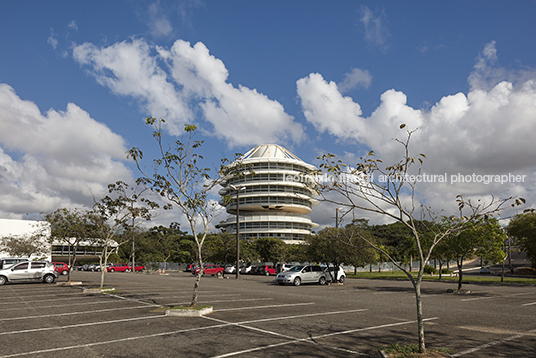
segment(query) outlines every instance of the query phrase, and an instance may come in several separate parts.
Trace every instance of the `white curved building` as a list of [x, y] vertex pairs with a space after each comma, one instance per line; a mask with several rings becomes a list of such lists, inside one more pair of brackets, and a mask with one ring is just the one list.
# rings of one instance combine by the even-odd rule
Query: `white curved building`
[[306, 163], [284, 148], [278, 145], [260, 145], [252, 149], [236, 162], [229, 165], [237, 166], [237, 170], [222, 183], [223, 188], [218, 193], [223, 196], [229, 196], [229, 202], [223, 200], [219, 203], [226, 206], [226, 212], [232, 215], [219, 225], [227, 231], [236, 234], [236, 206], [237, 188], [239, 191], [239, 231], [241, 238], [278, 237], [288, 243], [300, 242], [304, 237], [311, 234], [312, 229], [318, 226], [307, 216], [319, 202], [313, 198], [319, 194], [304, 183], [308, 175], [317, 169], [314, 166]]

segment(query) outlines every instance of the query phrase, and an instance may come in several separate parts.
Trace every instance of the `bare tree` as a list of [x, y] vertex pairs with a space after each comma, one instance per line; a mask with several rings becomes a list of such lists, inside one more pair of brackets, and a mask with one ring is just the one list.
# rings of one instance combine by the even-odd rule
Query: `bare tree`
[[[444, 239], [468, 229], [481, 218], [487, 218], [499, 212], [511, 198], [503, 199], [496, 199], [492, 196], [488, 201], [479, 200], [475, 202], [459, 194], [456, 198], [461, 218], [449, 226], [431, 225], [423, 229], [421, 223], [427, 223], [416, 218], [429, 217], [433, 224], [437, 218], [430, 208], [416, 202], [416, 186], [419, 181], [420, 167], [426, 157], [423, 153], [413, 157], [410, 153], [410, 140], [414, 131], [407, 131], [406, 140], [394, 139], [402, 148], [401, 159], [393, 165], [383, 166], [382, 161], [374, 158], [374, 152], [370, 151], [367, 156], [361, 157], [355, 167], [350, 167], [329, 153], [319, 157], [323, 162], [320, 167], [321, 178], [331, 174], [336, 180], [319, 181], [315, 183], [325, 201], [334, 203], [338, 206], [345, 206], [349, 210], [358, 209], [384, 216], [401, 223], [411, 231], [419, 260], [419, 269], [416, 276], [394, 260], [386, 250], [365, 236], [361, 237], [391, 261], [395, 266], [406, 274], [413, 286], [416, 297], [419, 351], [425, 352], [424, 322], [422, 309], [421, 286], [425, 263], [430, 259], [433, 249]], [[427, 231], [426, 243], [422, 239], [422, 231]], [[515, 199], [515, 204], [520, 205], [524, 199]], [[336, 197], [326, 194], [331, 192], [338, 193]], [[418, 211], [421, 206], [424, 213]], [[403, 123], [399, 129], [405, 128]]]
[[0, 249], [12, 256], [30, 257], [32, 255], [48, 255], [50, 252], [50, 246], [47, 239], [49, 235], [48, 225], [43, 225], [43, 223], [33, 225], [36, 229], [29, 233], [21, 235], [11, 235], [0, 238]]

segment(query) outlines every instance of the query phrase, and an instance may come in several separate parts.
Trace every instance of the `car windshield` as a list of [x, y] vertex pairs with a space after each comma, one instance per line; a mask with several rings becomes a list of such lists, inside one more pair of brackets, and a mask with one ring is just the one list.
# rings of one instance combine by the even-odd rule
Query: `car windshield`
[[287, 271], [293, 272], [297, 272], [301, 271], [304, 267], [303, 265], [296, 265], [298, 266], [294, 266]]

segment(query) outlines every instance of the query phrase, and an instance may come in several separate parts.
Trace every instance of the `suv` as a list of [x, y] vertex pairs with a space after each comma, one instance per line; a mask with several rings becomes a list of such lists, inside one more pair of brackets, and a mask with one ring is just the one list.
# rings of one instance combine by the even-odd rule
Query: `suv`
[[69, 266], [66, 264], [62, 262], [53, 262], [51, 263], [55, 266], [55, 270], [61, 275], [67, 275], [69, 271]]
[[[134, 263], [134, 271], [142, 271], [146, 270], [145, 266], [143, 264], [139, 263]], [[132, 271], [132, 263], [129, 263], [129, 270]]]
[[28, 258], [1, 258], [0, 261], [0, 269], [6, 269], [12, 266], [17, 263], [25, 261], [29, 261]]
[[33, 281], [42, 281], [46, 283], [53, 283], [58, 276], [58, 274], [53, 264], [45, 261], [25, 261], [16, 264], [6, 269], [0, 270], [0, 285], [3, 285], [8, 282]]
[[327, 280], [324, 272], [320, 266], [316, 265], [296, 265], [287, 271], [277, 274], [276, 278], [276, 282], [281, 285], [287, 284], [293, 284], [294, 286], [298, 286], [302, 283], [317, 283], [321, 285], [326, 284]]

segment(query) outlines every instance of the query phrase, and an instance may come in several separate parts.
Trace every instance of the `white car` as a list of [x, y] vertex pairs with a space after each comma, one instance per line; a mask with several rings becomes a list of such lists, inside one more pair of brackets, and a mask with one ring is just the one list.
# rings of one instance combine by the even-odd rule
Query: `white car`
[[246, 265], [240, 268], [240, 273], [243, 274], [249, 274], [252, 268], [252, 265]]
[[[334, 279], [335, 273], [335, 267], [330, 267], [325, 269], [324, 270], [324, 271], [326, 275], [326, 279], [330, 282]], [[344, 270], [339, 265], [339, 270], [338, 270], [336, 278], [337, 282], [342, 283], [345, 281], [346, 275]]]
[[224, 270], [226, 274], [231, 274], [235, 273], [236, 269], [235, 270], [235, 265], [227, 265]]
[[44, 261], [24, 261], [5, 269], [0, 270], [0, 285], [3, 285], [8, 282], [35, 281], [41, 281], [47, 283], [52, 283], [58, 278], [58, 273], [52, 263]]
[[317, 283], [321, 285], [326, 284], [327, 280], [324, 272], [320, 266], [316, 265], [296, 265], [287, 271], [277, 274], [276, 278], [276, 282], [281, 285], [292, 284], [297, 287], [303, 283]]

